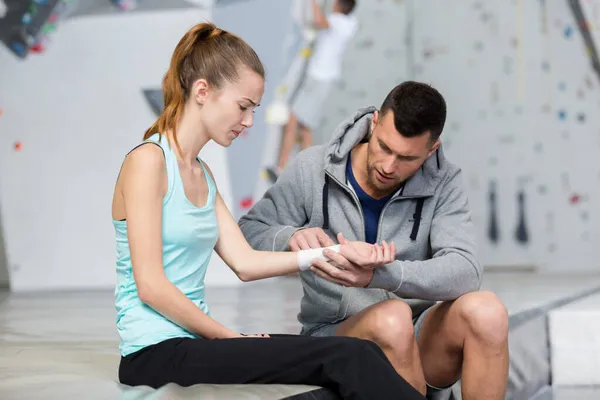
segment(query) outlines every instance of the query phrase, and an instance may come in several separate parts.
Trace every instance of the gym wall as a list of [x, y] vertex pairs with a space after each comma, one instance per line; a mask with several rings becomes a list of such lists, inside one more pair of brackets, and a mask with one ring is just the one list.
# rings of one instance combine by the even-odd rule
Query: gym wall
[[4, 240], [2, 232], [2, 225], [0, 219], [0, 288], [5, 288], [9, 287], [9, 278], [5, 252], [4, 245]]
[[[542, 271], [556, 273], [597, 271], [596, 245], [600, 239], [599, 166], [596, 156], [600, 143], [599, 129], [600, 123], [600, 78], [590, 59], [592, 50], [581, 33], [572, 8], [581, 5], [592, 41], [600, 38], [600, 1], [506, 1], [445, 2], [437, 0], [412, 0], [399, 2], [360, 2], [357, 10], [362, 26], [345, 56], [343, 80], [328, 101], [327, 117], [318, 131], [319, 143], [327, 141], [339, 121], [357, 108], [367, 105], [379, 106], [394, 84], [410, 79], [431, 83], [442, 92], [448, 103], [448, 120], [442, 137], [446, 155], [462, 167], [476, 226], [481, 259], [487, 267], [517, 268], [534, 267]], [[492, 229], [492, 212], [496, 220], [496, 229]]]
[[[53, 34], [51, 45], [43, 54], [30, 54], [25, 60], [15, 57], [5, 46], [0, 47], [0, 109], [0, 210], [12, 291], [87, 288], [111, 288], [116, 282], [114, 229], [111, 223], [111, 204], [114, 185], [125, 154], [142, 139], [145, 130], [157, 118], [142, 93], [142, 89], [159, 88], [174, 48], [183, 34], [194, 24], [210, 18], [210, 11], [198, 8], [82, 16], [68, 20]], [[226, 150], [212, 143], [200, 155], [212, 168], [225, 202], [231, 207], [231, 193]], [[207, 275], [208, 284], [236, 285], [239, 281], [215, 253]]]
[[258, 178], [258, 171], [264, 167], [262, 162], [265, 147], [275, 138], [269, 135], [265, 121], [265, 112], [274, 97], [274, 91], [283, 73], [282, 57], [285, 35], [291, 23], [291, 0], [227, 0], [217, 2], [212, 12], [212, 19], [219, 26], [243, 37], [256, 51], [266, 68], [266, 74], [265, 91], [260, 106], [256, 111], [254, 117], [254, 126], [228, 148], [228, 167], [232, 191], [232, 214], [237, 219], [247, 212], [254, 202], [254, 193]]

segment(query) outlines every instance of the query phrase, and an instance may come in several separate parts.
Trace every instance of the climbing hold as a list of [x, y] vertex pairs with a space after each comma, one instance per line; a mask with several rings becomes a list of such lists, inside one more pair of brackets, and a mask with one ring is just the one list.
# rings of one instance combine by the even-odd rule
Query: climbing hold
[[16, 151], [20, 151], [22, 148], [22, 142], [18, 141], [16, 143], [15, 141], [14, 148]]
[[561, 120], [565, 120], [567, 116], [567, 114], [565, 110], [559, 110], [558, 115], [559, 119]]
[[311, 53], [311, 48], [307, 47], [301, 50], [301, 56], [304, 58], [308, 59], [310, 57]]
[[570, 38], [572, 36], [573, 32], [573, 30], [571, 26], [569, 25], [565, 27], [564, 31], [564, 35], [566, 38]]
[[243, 209], [247, 209], [251, 208], [253, 204], [253, 200], [251, 196], [245, 198], [240, 201], [240, 207]]
[[542, 64], [542, 70], [546, 72], [548, 72], [550, 69], [550, 63], [547, 61], [543, 61]]

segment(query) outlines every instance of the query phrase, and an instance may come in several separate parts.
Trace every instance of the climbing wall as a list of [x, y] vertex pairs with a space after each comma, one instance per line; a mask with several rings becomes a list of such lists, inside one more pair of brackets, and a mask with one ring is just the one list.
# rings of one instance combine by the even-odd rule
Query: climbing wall
[[[594, 244], [600, 239], [600, 208], [597, 201], [599, 194], [600, 166], [595, 157], [600, 145], [600, 80], [595, 53], [589, 43], [599, 43], [600, 4], [598, 0], [566, 1], [535, 1], [515, 0], [508, 2], [465, 1], [448, 3], [437, 0], [389, 1], [360, 4], [361, 30], [345, 57], [344, 78], [328, 102], [327, 119], [319, 129], [320, 143], [326, 142], [341, 118], [363, 105], [380, 105], [387, 92], [397, 83], [409, 79], [431, 83], [443, 93], [448, 102], [448, 121], [442, 137], [448, 156], [463, 168], [476, 228], [481, 257], [485, 265], [517, 268], [533, 266], [545, 271], [589, 271], [597, 269]], [[381, 34], [380, 26], [386, 26], [386, 35]], [[583, 19], [573, 11], [580, 8]]]
[[[330, 110], [325, 113], [322, 126], [313, 132], [314, 143], [323, 143], [327, 135], [323, 132], [332, 132], [336, 125], [349, 115], [352, 110], [368, 104], [388, 89], [386, 77], [401, 74], [404, 64], [399, 64], [405, 57], [405, 47], [403, 42], [406, 28], [397, 21], [405, 21], [400, 13], [400, 20], [398, 11], [405, 8], [394, 3], [381, 2], [359, 2], [355, 10], [359, 23], [359, 29], [352, 42], [343, 66], [347, 76], [361, 77], [355, 80], [348, 79], [338, 85], [334, 90], [333, 99], [325, 106]], [[309, 46], [302, 36], [302, 28], [297, 24], [289, 24], [279, 62], [284, 66], [283, 73], [271, 90], [275, 91], [274, 97], [286, 98], [298, 81], [294, 79], [297, 72], [301, 74], [303, 67], [303, 59], [308, 58], [309, 63], [310, 51], [306, 51]], [[260, 198], [272, 184], [264, 168], [277, 164], [283, 126], [274, 124], [266, 125], [266, 138], [261, 154], [261, 161], [254, 193], [254, 199]], [[380, 26], [386, 26], [386, 35], [382, 35], [382, 41], [375, 41], [371, 33], [377, 32]], [[294, 0], [291, 9], [292, 16], [296, 17], [299, 13], [297, 7], [299, 0]], [[383, 54], [394, 63], [382, 63], [380, 54]], [[322, 1], [326, 10], [333, 4], [332, 0]], [[299, 147], [292, 152], [292, 158]], [[372, 75], [364, 72], [372, 70]], [[394, 39], [388, 42], [387, 37]], [[311, 2], [304, 0], [306, 5]], [[375, 79], [370, 79], [374, 76], [379, 76]]]
[[[145, 89], [153, 90], [159, 87], [174, 48], [184, 33], [197, 22], [210, 19], [210, 11], [188, 6], [169, 10], [142, 9], [142, 4], [130, 13], [100, 9], [68, 20], [55, 32], [52, 45], [41, 54], [31, 54], [24, 60], [5, 46], [0, 47], [0, 170], [0, 214], [11, 288], [16, 291], [113, 287], [116, 279], [114, 229], [111, 223], [111, 201], [116, 179], [125, 154], [142, 140], [143, 133], [156, 119], [156, 108], [143, 93]], [[211, 167], [225, 201], [230, 208], [232, 201], [226, 149], [211, 142], [200, 155]], [[206, 278], [209, 285], [233, 285], [241, 283], [214, 253]]]
[[[279, 0], [275, 2], [271, 0], [236, 0], [224, 2], [222, 6], [217, 2], [213, 11], [213, 19], [216, 24], [241, 36], [253, 47], [266, 67], [267, 73], [264, 96], [254, 116], [254, 126], [246, 131], [228, 150], [229, 168], [233, 193], [233, 205], [232, 212], [237, 219], [251, 208], [255, 199], [260, 198], [268, 186], [268, 182], [263, 177], [264, 167], [272, 164], [279, 146], [280, 127], [273, 128], [266, 123], [266, 112], [275, 97], [278, 86], [285, 75], [298, 47], [298, 33], [294, 21], [299, 17], [296, 8], [300, 1], [310, 4], [310, 0]], [[268, 15], [269, 24], [247, 24], [248, 20], [263, 20]]]

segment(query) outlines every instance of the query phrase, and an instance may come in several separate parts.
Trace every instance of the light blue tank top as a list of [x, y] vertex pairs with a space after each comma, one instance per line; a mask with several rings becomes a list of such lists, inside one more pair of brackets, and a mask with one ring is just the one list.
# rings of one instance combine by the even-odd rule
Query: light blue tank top
[[[168, 190], [163, 200], [162, 232], [163, 266], [167, 278], [206, 314], [210, 315], [208, 305], [204, 302], [205, 294], [204, 279], [213, 250], [218, 238], [218, 227], [215, 209], [216, 187], [204, 165], [200, 160], [208, 185], [208, 201], [201, 209], [192, 204], [186, 197], [177, 161], [166, 136], [155, 134], [147, 140], [159, 144], [164, 152], [168, 177]], [[116, 243], [117, 257], [116, 264], [117, 280], [115, 295], [117, 315], [116, 324], [120, 339], [120, 353], [125, 356], [153, 344], [172, 338], [197, 336], [169, 320], [140, 301], [133, 273], [127, 233], [127, 221], [113, 221], [116, 233]]]

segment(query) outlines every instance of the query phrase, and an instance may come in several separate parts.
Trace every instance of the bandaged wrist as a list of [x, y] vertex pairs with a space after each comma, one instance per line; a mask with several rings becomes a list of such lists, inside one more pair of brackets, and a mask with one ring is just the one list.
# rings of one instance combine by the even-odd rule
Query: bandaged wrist
[[307, 270], [313, 263], [313, 262], [318, 259], [326, 261], [329, 259], [323, 254], [324, 249], [328, 249], [337, 253], [341, 252], [340, 251], [341, 245], [335, 245], [324, 248], [320, 248], [304, 250], [297, 251], [297, 257], [300, 270], [303, 271]]

